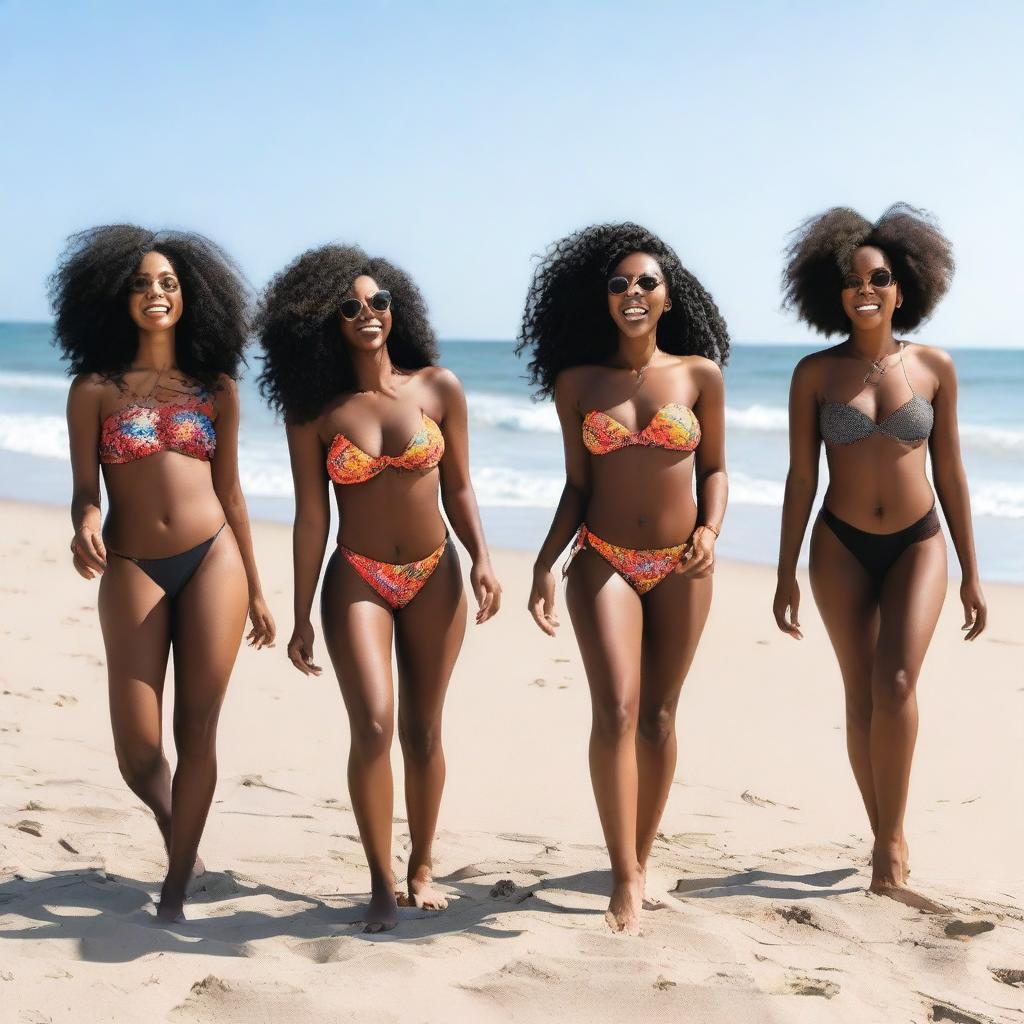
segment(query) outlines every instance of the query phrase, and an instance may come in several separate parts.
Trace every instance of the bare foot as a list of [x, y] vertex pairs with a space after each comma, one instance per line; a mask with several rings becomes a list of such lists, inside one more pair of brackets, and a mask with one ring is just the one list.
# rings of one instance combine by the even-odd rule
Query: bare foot
[[665, 902], [657, 898], [650, 898], [647, 892], [647, 870], [645, 865], [641, 869], [641, 878], [642, 908], [645, 910], [659, 910], [667, 908]]
[[399, 906], [412, 906], [420, 909], [437, 910], [445, 910], [448, 906], [448, 901], [446, 896], [434, 886], [432, 874], [429, 868], [421, 867], [408, 877], [408, 897], [404, 894], [397, 894]]
[[398, 904], [394, 894], [390, 888], [372, 893], [365, 920], [364, 932], [372, 934], [391, 930], [398, 925]]
[[171, 890], [166, 881], [163, 885], [157, 906], [156, 915], [159, 920], [166, 923], [183, 923], [185, 919], [183, 905], [185, 896], [184, 892], [178, 892]]
[[909, 852], [909, 847], [905, 836], [902, 836], [902, 850], [903, 870], [904, 882], [910, 876]]
[[928, 913], [940, 914], [949, 912], [947, 908], [923, 895], [908, 888], [904, 883], [906, 869], [905, 864], [906, 843], [902, 838], [899, 842], [875, 848], [873, 852], [873, 873], [869, 890], [876, 894], [887, 897], [915, 909]]
[[605, 914], [605, 920], [608, 926], [613, 932], [636, 936], [640, 935], [640, 923], [639, 914], [643, 901], [643, 882], [641, 873], [629, 879], [618, 882], [614, 885], [608, 909]]

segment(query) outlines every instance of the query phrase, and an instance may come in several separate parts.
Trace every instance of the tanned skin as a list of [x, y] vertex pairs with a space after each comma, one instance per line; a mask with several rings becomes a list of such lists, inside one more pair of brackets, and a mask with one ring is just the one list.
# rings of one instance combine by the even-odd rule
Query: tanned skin
[[[321, 599], [322, 628], [349, 717], [351, 732], [348, 778], [353, 808], [372, 877], [365, 931], [376, 932], [396, 927], [399, 902], [443, 911], [448, 901], [433, 883], [431, 853], [445, 777], [441, 732], [444, 696], [465, 635], [466, 603], [456, 550], [450, 543], [433, 574], [409, 604], [395, 612], [357, 573], [338, 550], [331, 555], [324, 578]], [[402, 453], [426, 414], [442, 428], [446, 451], [438, 468], [422, 471], [387, 468], [366, 483], [334, 486], [340, 520], [338, 544], [374, 559], [401, 565], [426, 557], [444, 541], [445, 527], [438, 508], [439, 491], [450, 523], [472, 559], [470, 579], [478, 604], [476, 623], [484, 623], [500, 609], [501, 589], [490, 563], [468, 467], [468, 414], [462, 386], [451, 372], [436, 366], [405, 373], [393, 366], [385, 343], [392, 324], [391, 311], [377, 312], [368, 303], [380, 287], [371, 277], [359, 276], [346, 296], [363, 301], [362, 311], [354, 321], [339, 320], [338, 344], [347, 346], [359, 390], [337, 396], [314, 422], [287, 426], [296, 498], [294, 541], [294, 630], [287, 650], [292, 663], [307, 676], [321, 674], [313, 658], [314, 631], [309, 616], [330, 528], [329, 481], [325, 467], [326, 450], [339, 432], [368, 454]], [[391, 666], [393, 641], [398, 665], [398, 730], [405, 766], [405, 793], [411, 842], [406, 894], [396, 895], [391, 856], [393, 797], [390, 751], [394, 728], [394, 689]]]
[[[946, 541], [941, 533], [909, 546], [876, 589], [865, 569], [824, 523], [813, 526], [810, 551], [810, 576], [813, 595], [838, 659], [845, 688], [848, 754], [874, 836], [870, 890], [924, 910], [941, 910], [937, 904], [906, 886], [910, 858], [903, 827], [918, 724], [917, 682], [947, 589]], [[868, 282], [873, 270], [891, 267], [883, 251], [864, 245], [853, 256], [850, 275], [861, 279], [858, 287], [843, 288], [842, 302], [852, 327], [849, 340], [804, 358], [794, 372], [790, 395], [790, 465], [785, 491], [774, 615], [781, 630], [798, 639], [802, 636], [799, 619], [800, 593], [795, 574], [799, 551], [817, 488], [820, 445], [817, 408], [824, 399], [850, 403], [878, 423], [909, 399], [912, 389], [932, 403], [935, 425], [929, 441], [935, 486], [961, 566], [965, 640], [975, 640], [985, 628], [987, 612], [978, 574], [968, 490], [960, 452], [956, 409], [957, 381], [951, 358], [941, 350], [914, 343], [903, 348], [906, 378], [899, 364], [899, 343], [892, 335], [892, 315], [903, 299], [899, 283], [877, 289]], [[859, 443], [826, 447], [829, 481], [823, 502], [833, 514], [860, 530], [882, 534], [902, 530], [927, 514], [935, 499], [925, 473], [926, 445], [910, 446], [877, 432]], [[888, 367], [875, 387], [863, 381], [873, 359]]]
[[[576, 366], [560, 373], [554, 391], [565, 451], [566, 483], [550, 529], [536, 561], [529, 609], [541, 630], [553, 636], [557, 627], [553, 563], [584, 521], [604, 541], [632, 548], [660, 548], [690, 541], [686, 557], [669, 577], [641, 597], [590, 547], [577, 554], [569, 570], [566, 598], [592, 695], [591, 777], [612, 868], [613, 890], [605, 920], [613, 931], [639, 934], [647, 862], [672, 783], [677, 755], [675, 716], [680, 692], [706, 622], [711, 602], [716, 530], [720, 529], [727, 501], [724, 443], [724, 388], [720, 367], [704, 357], [671, 355], [657, 349], [657, 322], [670, 303], [661, 268], [652, 256], [638, 252], [626, 256], [611, 272], [632, 282], [624, 295], [608, 294], [608, 310], [618, 330], [618, 352], [607, 366]], [[592, 456], [582, 444], [582, 419], [591, 409], [607, 412], [630, 430], [643, 429], [663, 405], [674, 401], [692, 407], [700, 423], [703, 436], [695, 455], [635, 445], [604, 456]], [[648, 273], [663, 281], [652, 293], [643, 292], [635, 279]], [[636, 305], [644, 312], [627, 316], [624, 311]], [[697, 474], [697, 503], [693, 499], [693, 474]], [[646, 366], [639, 386], [636, 371]]]
[[[182, 921], [186, 886], [192, 873], [205, 870], [196, 854], [216, 784], [216, 730], [219, 713], [242, 637], [247, 610], [252, 624], [247, 640], [256, 649], [274, 644], [275, 626], [262, 593], [237, 466], [238, 398], [235, 382], [224, 375], [213, 397], [217, 441], [214, 459], [208, 463], [174, 452], [160, 452], [127, 464], [102, 466], [111, 507], [101, 530], [98, 447], [102, 420], [143, 396], [148, 404], [169, 404], [198, 391], [200, 387], [177, 370], [174, 329], [189, 298], [179, 289], [165, 291], [161, 283], [176, 278], [174, 268], [162, 253], [149, 252], [135, 272], [150, 278], [149, 290], [128, 296], [129, 313], [138, 327], [138, 348], [130, 369], [115, 381], [93, 374], [77, 377], [70, 391], [67, 410], [74, 488], [71, 514], [75, 531], [71, 546], [75, 568], [86, 580], [101, 576], [98, 604], [107, 657], [111, 722], [119, 768], [130, 788], [154, 813], [170, 859], [158, 906], [160, 919]], [[170, 556], [187, 550], [212, 536], [226, 520], [226, 525], [177, 599], [173, 617], [165, 593], [139, 566], [113, 552], [145, 559]], [[161, 710], [168, 655], [173, 647], [175, 670], [174, 738], [178, 761], [173, 779], [162, 746]]]

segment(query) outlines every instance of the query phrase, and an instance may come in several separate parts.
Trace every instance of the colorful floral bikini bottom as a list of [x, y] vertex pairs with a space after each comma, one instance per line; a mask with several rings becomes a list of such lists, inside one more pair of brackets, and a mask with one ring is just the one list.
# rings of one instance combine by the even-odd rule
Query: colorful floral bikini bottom
[[447, 535], [440, 546], [425, 558], [405, 564], [396, 564], [379, 561], [353, 551], [338, 543], [338, 549], [364, 581], [395, 610], [402, 608], [414, 598], [432, 575], [446, 549], [449, 539]]
[[563, 568], [563, 578], [567, 575], [570, 564], [583, 548], [589, 546], [608, 562], [617, 573], [630, 584], [638, 594], [645, 594], [665, 579], [678, 565], [689, 543], [684, 543], [665, 548], [647, 549], [633, 549], [612, 544], [595, 536], [584, 523], [578, 532], [569, 556]]

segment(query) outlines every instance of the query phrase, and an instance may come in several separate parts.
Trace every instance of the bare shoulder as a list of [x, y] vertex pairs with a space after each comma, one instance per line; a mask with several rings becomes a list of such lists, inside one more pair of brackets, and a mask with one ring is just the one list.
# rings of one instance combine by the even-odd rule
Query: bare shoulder
[[72, 381], [70, 390], [74, 394], [82, 396], [83, 398], [91, 396], [100, 397], [113, 385], [111, 381], [97, 373], [90, 372], [78, 374]]
[[817, 387], [829, 365], [836, 358], [836, 350], [840, 347], [836, 345], [826, 349], [816, 350], [805, 355], [797, 362], [792, 375], [792, 387]]
[[721, 386], [724, 380], [723, 372], [720, 366], [714, 361], [704, 356], [698, 355], [687, 355], [674, 357], [692, 376], [700, 387]]
[[956, 375], [953, 358], [948, 351], [938, 347], [917, 342], [905, 342], [905, 351], [909, 352], [920, 364], [934, 373], [940, 381]]
[[437, 365], [431, 365], [415, 371], [413, 377], [442, 396], [447, 396], [464, 393], [462, 383], [453, 371], [445, 367]]
[[222, 373], [218, 375], [213, 391], [213, 395], [215, 399], [225, 398], [229, 400], [237, 402], [239, 391], [237, 382], [230, 376]]
[[570, 367], [560, 371], [555, 380], [554, 389], [555, 398], [559, 401], [570, 401], [574, 404], [578, 402], [580, 395], [584, 394], [602, 368], [595, 365], [583, 364]]

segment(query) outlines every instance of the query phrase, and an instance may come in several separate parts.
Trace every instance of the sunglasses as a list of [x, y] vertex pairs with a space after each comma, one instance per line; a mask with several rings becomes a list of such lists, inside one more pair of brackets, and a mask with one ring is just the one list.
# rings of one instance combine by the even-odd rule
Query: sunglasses
[[[152, 279], [146, 275], [136, 275], [128, 280], [128, 291], [137, 294], [144, 294], [150, 290], [153, 285]], [[164, 293], [175, 293], [180, 287], [178, 280], [169, 273], [156, 278], [156, 282]]]
[[609, 279], [607, 285], [610, 294], [623, 294], [635, 283], [645, 292], [651, 292], [664, 282], [651, 274], [642, 274], [632, 279], [622, 276], [614, 276]]
[[[866, 281], [874, 288], [887, 288], [895, 283], [895, 278], [890, 270], [882, 267], [871, 272]], [[842, 286], [844, 290], [860, 288], [864, 282], [859, 276], [851, 274], [843, 277]]]
[[[377, 312], [385, 312], [390, 308], [392, 300], [391, 292], [384, 290], [380, 290], [369, 298], [367, 304], [369, 308]], [[345, 300], [341, 303], [340, 310], [342, 317], [348, 321], [355, 320], [360, 314], [364, 304], [360, 299], [351, 298]]]

